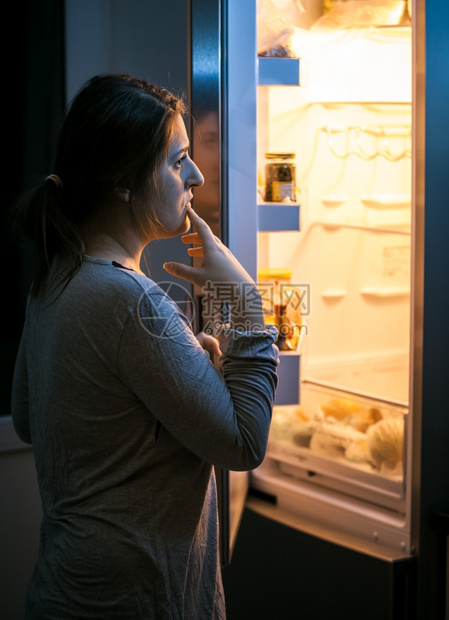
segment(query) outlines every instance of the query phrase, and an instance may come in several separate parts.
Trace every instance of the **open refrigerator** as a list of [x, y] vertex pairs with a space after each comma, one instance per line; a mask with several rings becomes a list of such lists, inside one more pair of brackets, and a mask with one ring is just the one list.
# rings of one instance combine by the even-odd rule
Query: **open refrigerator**
[[195, 190], [194, 205], [258, 282], [266, 308], [266, 319], [284, 329], [289, 344], [280, 353], [279, 382], [266, 458], [250, 475], [221, 471], [221, 488], [232, 501], [223, 503], [224, 564], [229, 561], [239, 527], [240, 513], [245, 507], [271, 521], [387, 563], [407, 565], [414, 558], [419, 526], [419, 487], [422, 372], [422, 334], [423, 188], [422, 184], [423, 92], [416, 87], [424, 72], [416, 57], [418, 31], [423, 35], [425, 2], [389, 1], [256, 0], [211, 2], [191, 0], [192, 113], [197, 122], [193, 130], [193, 157], [205, 173], [206, 185]]
[[[274, 288], [279, 271], [288, 272], [288, 281], [280, 282], [274, 293], [292, 314], [291, 325], [301, 334], [293, 352], [281, 353], [279, 388], [266, 459], [252, 477], [252, 487], [275, 498], [278, 507], [300, 511], [301, 515], [410, 555], [410, 533], [407, 506], [407, 438], [409, 413], [412, 199], [411, 23], [405, 2], [384, 2], [382, 11], [354, 11], [354, 3], [342, 4], [322, 14], [309, 28], [293, 27], [287, 44], [294, 59], [259, 56], [259, 85], [257, 89], [257, 156], [259, 176], [259, 211], [270, 210], [276, 221], [275, 231], [259, 231], [258, 238], [258, 274], [272, 271]], [[265, 202], [268, 184], [273, 183], [269, 153], [293, 155], [294, 193], [279, 203]], [[299, 212], [290, 230], [282, 230], [282, 210]], [[289, 22], [278, 12], [277, 35], [284, 38]], [[266, 24], [259, 22], [258, 44], [268, 48]], [[288, 370], [296, 362], [298, 373], [294, 381]], [[301, 23], [302, 13], [297, 7], [297, 23]], [[288, 166], [284, 157], [277, 166]], [[265, 84], [260, 85], [261, 67]]]

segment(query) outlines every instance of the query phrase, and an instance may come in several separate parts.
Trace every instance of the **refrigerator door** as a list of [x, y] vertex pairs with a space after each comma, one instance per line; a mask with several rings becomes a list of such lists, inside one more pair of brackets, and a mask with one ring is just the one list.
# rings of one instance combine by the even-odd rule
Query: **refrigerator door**
[[230, 563], [241, 520], [246, 503], [249, 484], [249, 477], [248, 472], [228, 471], [219, 468], [216, 472], [219, 503], [220, 543], [221, 564], [225, 566]]
[[194, 209], [209, 225], [215, 234], [226, 242], [222, 224], [224, 220], [221, 210], [223, 186], [222, 147], [223, 75], [221, 55], [222, 36], [221, 27], [222, 22], [220, 0], [190, 0], [190, 90], [191, 138], [191, 149], [194, 160], [203, 174], [205, 181], [204, 186], [194, 189]]
[[[194, 208], [244, 265], [252, 276], [256, 277], [257, 220], [254, 210], [244, 208], [254, 200], [254, 187], [253, 180], [256, 176], [256, 129], [254, 121], [256, 112], [255, 3], [237, 3], [224, 0], [190, 0], [190, 109], [192, 121], [191, 136], [193, 158], [205, 177], [204, 187], [194, 189]], [[249, 473], [217, 470], [219, 497], [222, 564], [229, 563], [246, 499], [249, 481]], [[199, 321], [197, 329], [209, 330], [211, 317], [201, 306], [201, 291], [196, 290]], [[249, 177], [252, 182], [244, 182]]]

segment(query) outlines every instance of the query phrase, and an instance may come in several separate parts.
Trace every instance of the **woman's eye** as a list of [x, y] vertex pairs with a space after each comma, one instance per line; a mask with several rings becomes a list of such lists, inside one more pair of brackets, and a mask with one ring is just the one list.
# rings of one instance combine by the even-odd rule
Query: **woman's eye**
[[180, 159], [176, 161], [175, 166], [179, 168], [182, 166], [182, 162], [187, 158], [187, 153], [185, 153]]

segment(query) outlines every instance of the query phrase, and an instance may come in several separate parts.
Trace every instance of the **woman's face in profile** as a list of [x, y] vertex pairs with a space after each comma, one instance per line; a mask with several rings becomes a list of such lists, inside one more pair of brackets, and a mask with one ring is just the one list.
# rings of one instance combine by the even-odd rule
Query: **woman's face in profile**
[[188, 151], [190, 146], [184, 122], [180, 115], [176, 115], [174, 120], [168, 155], [159, 168], [157, 178], [159, 190], [153, 204], [155, 214], [160, 224], [158, 232], [158, 238], [168, 238], [187, 232], [190, 227], [190, 221], [186, 212], [193, 196], [192, 189], [203, 184], [204, 178], [196, 165], [190, 158]]

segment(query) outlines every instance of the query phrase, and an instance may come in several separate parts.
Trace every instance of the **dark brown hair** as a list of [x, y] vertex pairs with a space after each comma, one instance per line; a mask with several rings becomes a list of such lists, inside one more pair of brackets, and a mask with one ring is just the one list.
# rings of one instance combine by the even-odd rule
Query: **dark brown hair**
[[72, 103], [61, 130], [54, 167], [51, 172], [62, 180], [61, 186], [49, 177], [18, 202], [17, 219], [21, 227], [34, 242], [37, 250], [36, 267], [31, 293], [36, 297], [47, 290], [50, 266], [56, 257], [64, 267], [62, 278], [55, 284], [67, 283], [80, 267], [84, 250], [84, 244], [81, 232], [86, 223], [101, 215], [112, 199], [116, 200], [119, 190], [129, 190], [129, 200], [123, 202], [123, 208], [129, 208], [136, 226], [140, 230], [151, 230], [156, 223], [154, 213], [141, 207], [157, 192], [156, 176], [159, 164], [167, 154], [175, 114], [185, 114], [184, 103], [170, 92], [126, 75], [107, 74], [94, 77], [79, 91]]

